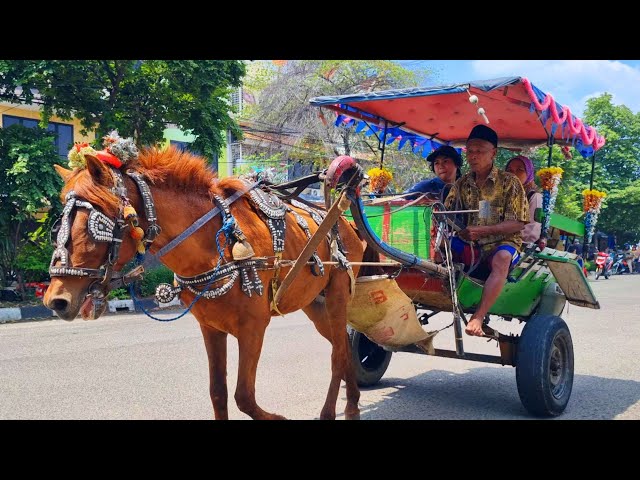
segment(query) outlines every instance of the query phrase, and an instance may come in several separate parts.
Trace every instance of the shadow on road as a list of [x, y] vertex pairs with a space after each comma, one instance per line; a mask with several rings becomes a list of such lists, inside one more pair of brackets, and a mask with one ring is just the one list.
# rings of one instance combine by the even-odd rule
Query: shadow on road
[[[408, 379], [383, 378], [378, 385], [362, 390], [361, 405], [362, 419], [412, 420], [421, 419], [427, 420], [516, 419], [534, 419], [522, 405], [518, 395], [514, 369], [481, 367], [462, 373], [439, 370], [433, 370]], [[583, 375], [575, 375], [571, 399], [565, 412], [557, 418], [563, 420], [576, 419], [609, 420], [615, 419], [640, 400], [640, 382]]]

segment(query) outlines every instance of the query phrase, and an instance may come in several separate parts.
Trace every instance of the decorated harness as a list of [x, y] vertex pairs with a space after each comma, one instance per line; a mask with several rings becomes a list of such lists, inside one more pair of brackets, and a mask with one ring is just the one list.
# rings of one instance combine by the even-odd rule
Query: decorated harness
[[[52, 229], [52, 242], [55, 248], [49, 269], [51, 277], [75, 276], [95, 279], [87, 291], [97, 305], [103, 302], [109, 290], [128, 285], [139, 278], [144, 270], [141, 265], [144, 255], [162, 229], [157, 223], [156, 211], [150, 188], [141, 174], [130, 169], [125, 172], [135, 183], [142, 198], [148, 228], [144, 232], [138, 225], [138, 217], [128, 198], [123, 176], [119, 168], [127, 161], [138, 156], [132, 139], [121, 139], [115, 131], [105, 138], [105, 150], [97, 152], [86, 144], [76, 144], [69, 153], [69, 165], [75, 168], [84, 168], [84, 154], [91, 154], [109, 165], [114, 179], [113, 193], [119, 198], [118, 218], [111, 219], [88, 201], [78, 197], [74, 190], [67, 193], [62, 214]], [[217, 236], [224, 232], [226, 245], [232, 245], [232, 261], [224, 260], [216, 268], [191, 277], [174, 274], [174, 285], [159, 284], [154, 295], [160, 303], [169, 303], [184, 289], [208, 299], [218, 298], [228, 292], [239, 278], [242, 291], [250, 298], [254, 292], [261, 296], [265, 289], [258, 274], [258, 270], [275, 270], [271, 283], [273, 294], [277, 288], [277, 279], [281, 267], [291, 260], [282, 260], [286, 233], [286, 214], [291, 213], [299, 227], [311, 238], [308, 222], [290, 206], [305, 210], [319, 226], [326, 213], [295, 200], [284, 201], [272, 185], [256, 188], [258, 182], [226, 199], [214, 194], [215, 208], [158, 252], [158, 256], [164, 255], [218, 213], [222, 216], [222, 227]], [[76, 207], [89, 209], [88, 232], [93, 241], [109, 243], [107, 258], [98, 269], [73, 266], [66, 246], [70, 238], [73, 211]], [[254, 251], [230, 211], [230, 203], [243, 194], [247, 193], [258, 214], [270, 231], [274, 253], [274, 257], [256, 257]], [[137, 266], [126, 273], [114, 272], [126, 228], [137, 243]], [[336, 229], [326, 237], [340, 269], [350, 269], [341, 240]], [[312, 275], [324, 276], [324, 265], [315, 251], [310, 262]], [[279, 312], [272, 301], [272, 309]], [[221, 283], [213, 288], [206, 288]]]

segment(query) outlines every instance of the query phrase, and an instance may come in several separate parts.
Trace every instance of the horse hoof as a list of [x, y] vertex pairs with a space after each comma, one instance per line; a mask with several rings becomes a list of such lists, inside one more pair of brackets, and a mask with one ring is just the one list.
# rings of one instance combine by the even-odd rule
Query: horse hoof
[[348, 420], [359, 420], [361, 419], [360, 414], [360, 412], [358, 412], [354, 414], [345, 414], [345, 419]]

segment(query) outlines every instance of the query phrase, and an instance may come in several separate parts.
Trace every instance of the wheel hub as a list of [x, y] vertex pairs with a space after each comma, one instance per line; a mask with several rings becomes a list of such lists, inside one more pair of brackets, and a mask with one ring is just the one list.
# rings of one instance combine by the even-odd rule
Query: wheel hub
[[551, 388], [551, 392], [554, 397], [558, 398], [562, 397], [565, 388], [566, 372], [567, 365], [566, 358], [566, 347], [561, 338], [556, 338], [553, 343], [552, 349], [550, 353], [549, 368], [549, 379]]

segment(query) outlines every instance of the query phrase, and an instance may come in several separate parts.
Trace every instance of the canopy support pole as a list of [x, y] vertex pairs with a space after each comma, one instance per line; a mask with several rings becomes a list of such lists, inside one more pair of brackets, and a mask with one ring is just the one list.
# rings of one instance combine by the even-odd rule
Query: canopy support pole
[[387, 130], [388, 126], [388, 122], [385, 118], [384, 123], [384, 130], [382, 138], [382, 140], [379, 139], [379, 143], [378, 148], [381, 152], [380, 165], [380, 169], [384, 168], [383, 167], [384, 156], [386, 143]]
[[594, 150], [592, 157], [591, 169], [590, 182], [590, 190], [593, 190], [594, 173], [595, 167], [596, 152]]
[[548, 153], [548, 167], [551, 167], [552, 153], [552, 149], [554, 141], [554, 140], [553, 136], [549, 136], [548, 139], [548, 144], [549, 148]]
[[[590, 181], [590, 185], [589, 190], [593, 190], [594, 175], [596, 155], [595, 149], [592, 156], [591, 168]], [[588, 234], [586, 231], [583, 240], [583, 258], [586, 259], [589, 257], [588, 246], [587, 240]], [[594, 234], [592, 241], [595, 247], [596, 243], [596, 235]], [[594, 251], [598, 251], [595, 248]]]

